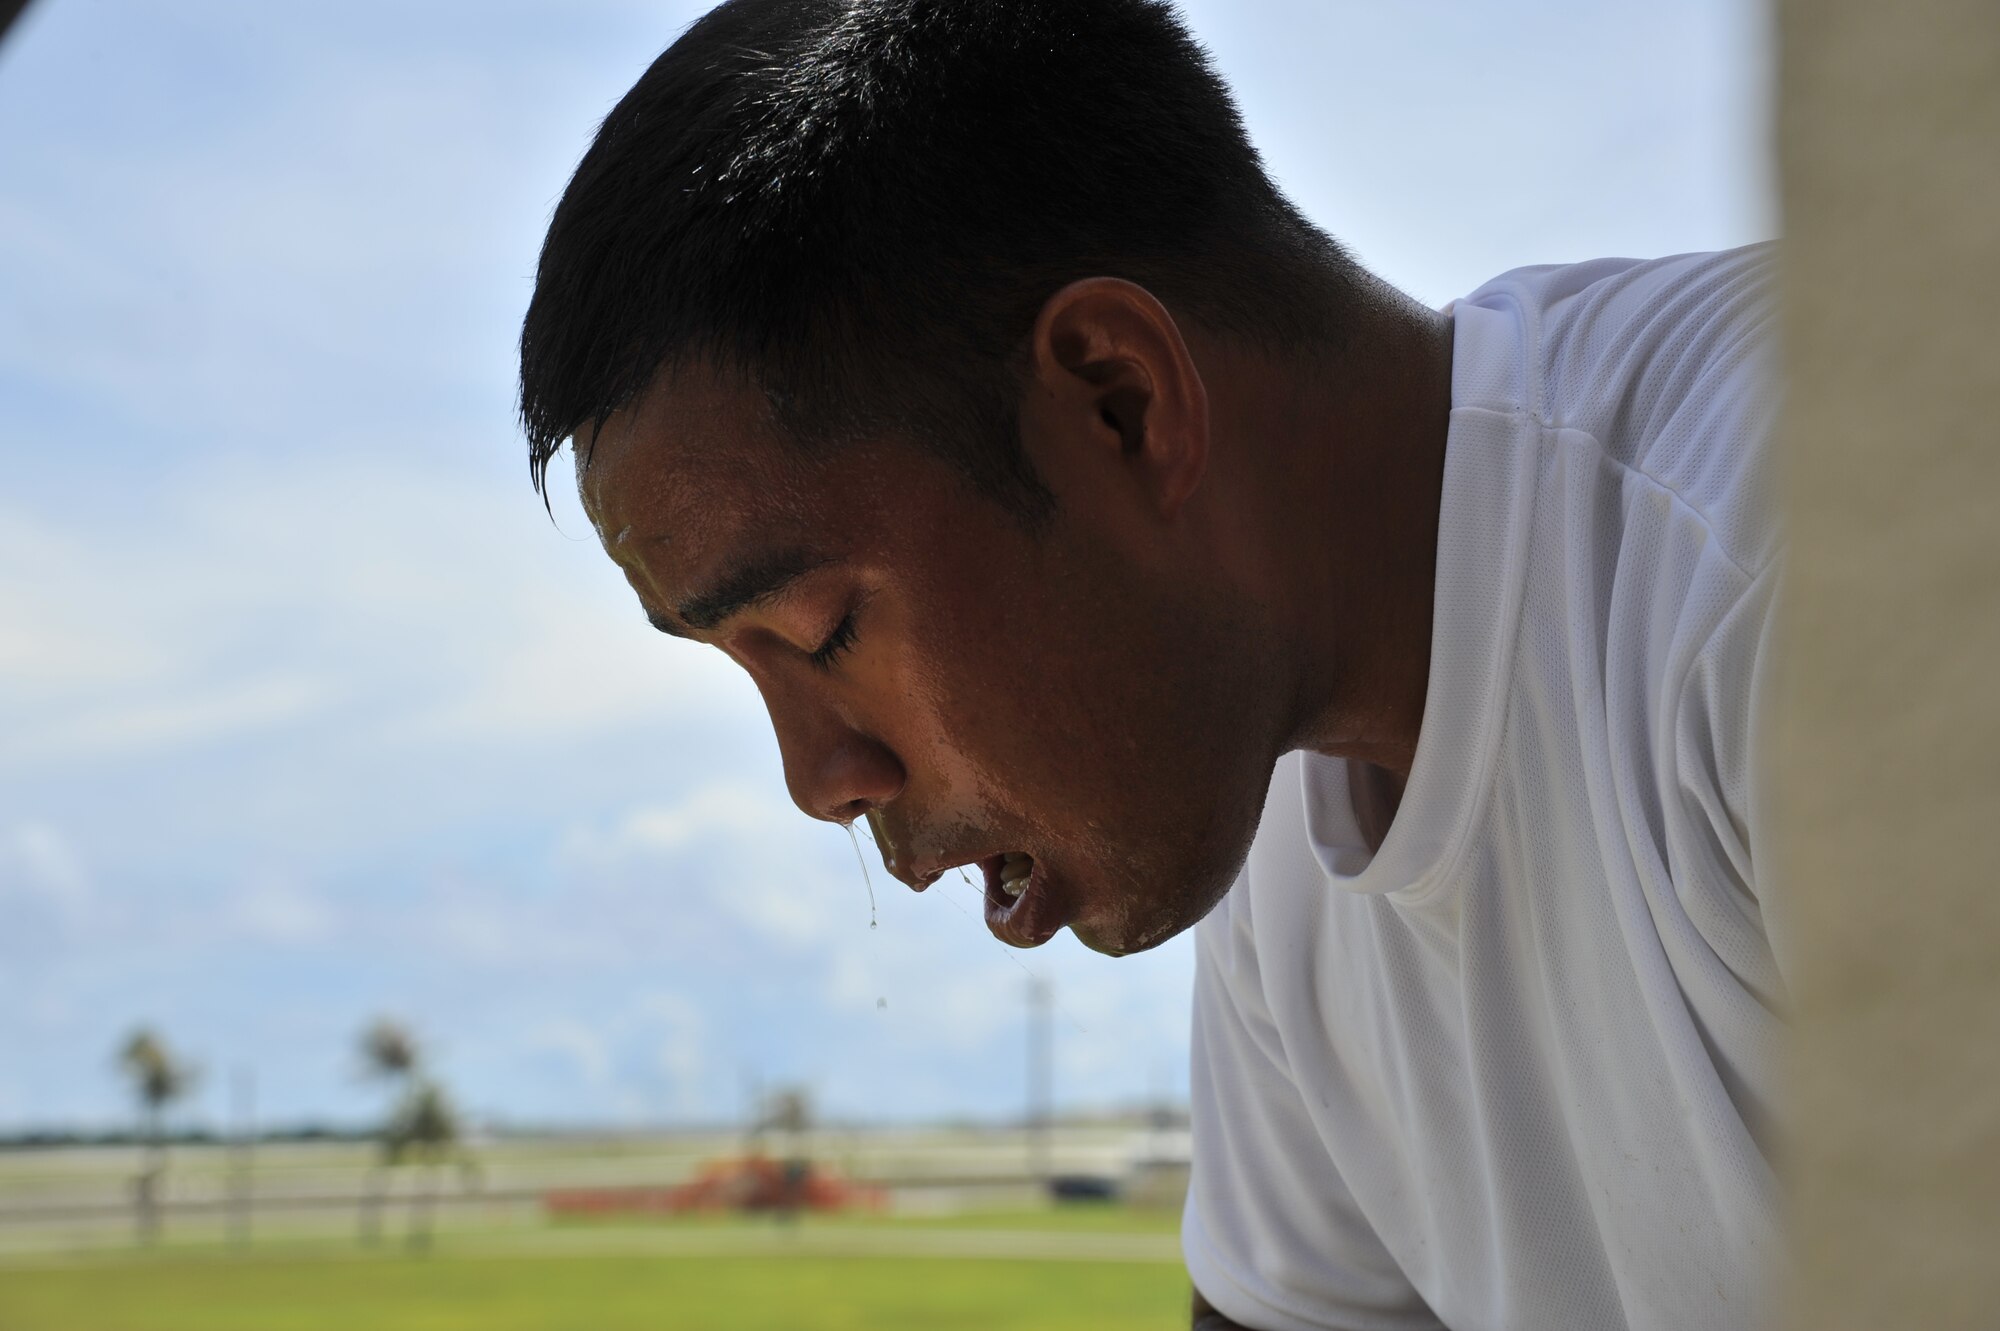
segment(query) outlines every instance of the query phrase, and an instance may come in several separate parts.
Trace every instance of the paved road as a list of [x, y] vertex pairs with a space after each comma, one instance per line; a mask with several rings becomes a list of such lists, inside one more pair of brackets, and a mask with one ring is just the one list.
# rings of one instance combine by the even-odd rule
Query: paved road
[[1100, 1233], [1006, 1229], [812, 1228], [793, 1229], [665, 1229], [656, 1231], [575, 1229], [481, 1235], [454, 1242], [450, 1250], [485, 1255], [557, 1256], [566, 1254], [697, 1255], [833, 1255], [1098, 1261], [1181, 1262], [1178, 1238], [1171, 1234]]

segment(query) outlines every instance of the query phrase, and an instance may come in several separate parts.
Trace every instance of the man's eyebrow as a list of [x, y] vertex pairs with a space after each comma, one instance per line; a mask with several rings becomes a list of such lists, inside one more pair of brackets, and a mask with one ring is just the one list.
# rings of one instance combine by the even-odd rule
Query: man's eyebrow
[[802, 546], [753, 557], [730, 570], [708, 588], [687, 598], [675, 608], [678, 623], [662, 615], [649, 613], [648, 618], [659, 630], [684, 638], [689, 630], [709, 631], [746, 608], [776, 596], [804, 575], [835, 561], [828, 556]]

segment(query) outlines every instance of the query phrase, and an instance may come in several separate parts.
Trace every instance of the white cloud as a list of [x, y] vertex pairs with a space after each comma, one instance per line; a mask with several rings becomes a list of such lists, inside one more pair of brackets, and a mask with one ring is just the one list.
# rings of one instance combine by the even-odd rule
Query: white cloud
[[224, 918], [226, 928], [251, 940], [287, 946], [322, 944], [336, 935], [337, 917], [325, 899], [300, 883], [287, 878], [266, 875], [242, 888]]
[[615, 847], [656, 853], [677, 850], [698, 840], [767, 835], [785, 813], [763, 794], [741, 783], [705, 786], [677, 805], [640, 808], [627, 813], [612, 840]]
[[186, 478], [158, 498], [144, 522], [101, 531], [87, 544], [54, 532], [27, 513], [0, 511], [0, 686], [0, 762], [100, 761], [141, 752], [165, 752], [255, 730], [290, 738], [331, 711], [359, 714], [362, 728], [342, 727], [344, 743], [372, 734], [386, 748], [545, 742], [677, 721], [761, 726], [754, 689], [719, 653], [667, 642], [645, 625], [607, 560], [550, 528], [524, 493], [484, 493], [455, 476], [373, 462], [308, 459], [268, 465], [250, 477], [225, 464]]
[[601, 1090], [610, 1084], [611, 1054], [604, 1036], [597, 1030], [579, 1021], [563, 1018], [549, 1018], [536, 1023], [526, 1032], [525, 1045], [527, 1051], [552, 1053], [569, 1063], [583, 1083], [591, 1089]]
[[40, 899], [66, 916], [75, 917], [89, 908], [93, 900], [92, 888], [81, 858], [68, 839], [47, 824], [32, 822], [15, 825], [0, 841], [0, 895], [11, 892]]
[[[0, 511], [0, 696], [26, 701], [160, 675], [174, 664], [170, 645], [121, 613], [128, 608], [112, 571], [99, 566], [93, 544], [16, 506]], [[94, 597], [108, 590], [115, 599], [108, 605]]]
[[[573, 827], [566, 840], [565, 858], [574, 873], [606, 886], [677, 893], [685, 907], [691, 894], [704, 906], [752, 929], [763, 941], [793, 950], [821, 943], [866, 900], [861, 867], [848, 855], [829, 855], [844, 831], [807, 819], [777, 790], [724, 781], [700, 786], [676, 803], [639, 806], [626, 812], [608, 832]], [[897, 885], [884, 877], [870, 880], [877, 892]]]
[[199, 745], [251, 731], [277, 729], [311, 714], [328, 698], [329, 691], [321, 681], [298, 678], [271, 678], [203, 688], [189, 694], [104, 706], [86, 705], [58, 716], [53, 724], [31, 729], [6, 749], [6, 758], [17, 763], [86, 762], [118, 758], [147, 751]]
[[684, 1116], [695, 1116], [712, 1111], [716, 1089], [707, 1053], [707, 1024], [701, 1009], [681, 994], [661, 992], [648, 996], [641, 1008], [661, 1030], [655, 1046], [658, 1071], [667, 1079], [669, 1110]]

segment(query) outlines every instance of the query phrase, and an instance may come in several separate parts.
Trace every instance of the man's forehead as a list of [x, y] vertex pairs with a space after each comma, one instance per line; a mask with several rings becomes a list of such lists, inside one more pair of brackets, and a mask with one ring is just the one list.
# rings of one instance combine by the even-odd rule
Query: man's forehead
[[796, 456], [775, 436], [756, 393], [684, 370], [671, 377], [663, 375], [637, 402], [578, 432], [574, 441], [580, 498], [608, 551], [614, 554], [668, 541], [684, 548], [713, 540], [717, 528], [772, 521], [777, 514], [798, 511], [802, 494]]
[[806, 576], [840, 560], [822, 543], [790, 526], [768, 522], [733, 522], [714, 517], [676, 529], [660, 530], [634, 524], [604, 532], [606, 550], [625, 573], [655, 627], [680, 636], [713, 629], [743, 609], [774, 598]]
[[650, 581], [679, 583], [713, 564], [741, 559], [743, 552], [776, 542], [794, 542], [802, 524], [773, 491], [727, 465], [701, 466], [679, 456], [633, 466], [607, 468], [601, 479], [593, 467], [591, 479], [595, 503], [586, 505], [606, 553], [629, 571], [645, 568]]

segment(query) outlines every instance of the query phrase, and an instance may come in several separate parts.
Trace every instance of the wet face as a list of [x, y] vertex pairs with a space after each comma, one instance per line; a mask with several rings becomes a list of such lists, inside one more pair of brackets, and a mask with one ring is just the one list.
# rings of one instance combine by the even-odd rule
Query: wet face
[[[1065, 925], [1093, 949], [1116, 954], [1150, 948], [1199, 919], [1229, 886], [1252, 836], [1276, 751], [1276, 719], [1261, 697], [1256, 626], [1200, 568], [1199, 552], [1111, 485], [1060, 465], [1041, 467], [1059, 505], [1054, 519], [1033, 532], [942, 461], [893, 439], [847, 446], [814, 460], [783, 442], [754, 394], [717, 376], [683, 371], [606, 424], [579, 476], [584, 501], [603, 542], [658, 627], [725, 651], [758, 685], [777, 735], [791, 797], [812, 817], [871, 822], [891, 873], [919, 891], [955, 867], [984, 878], [989, 928], [1014, 946], [1038, 946]], [[1024, 433], [1045, 413], [1031, 406]]]

